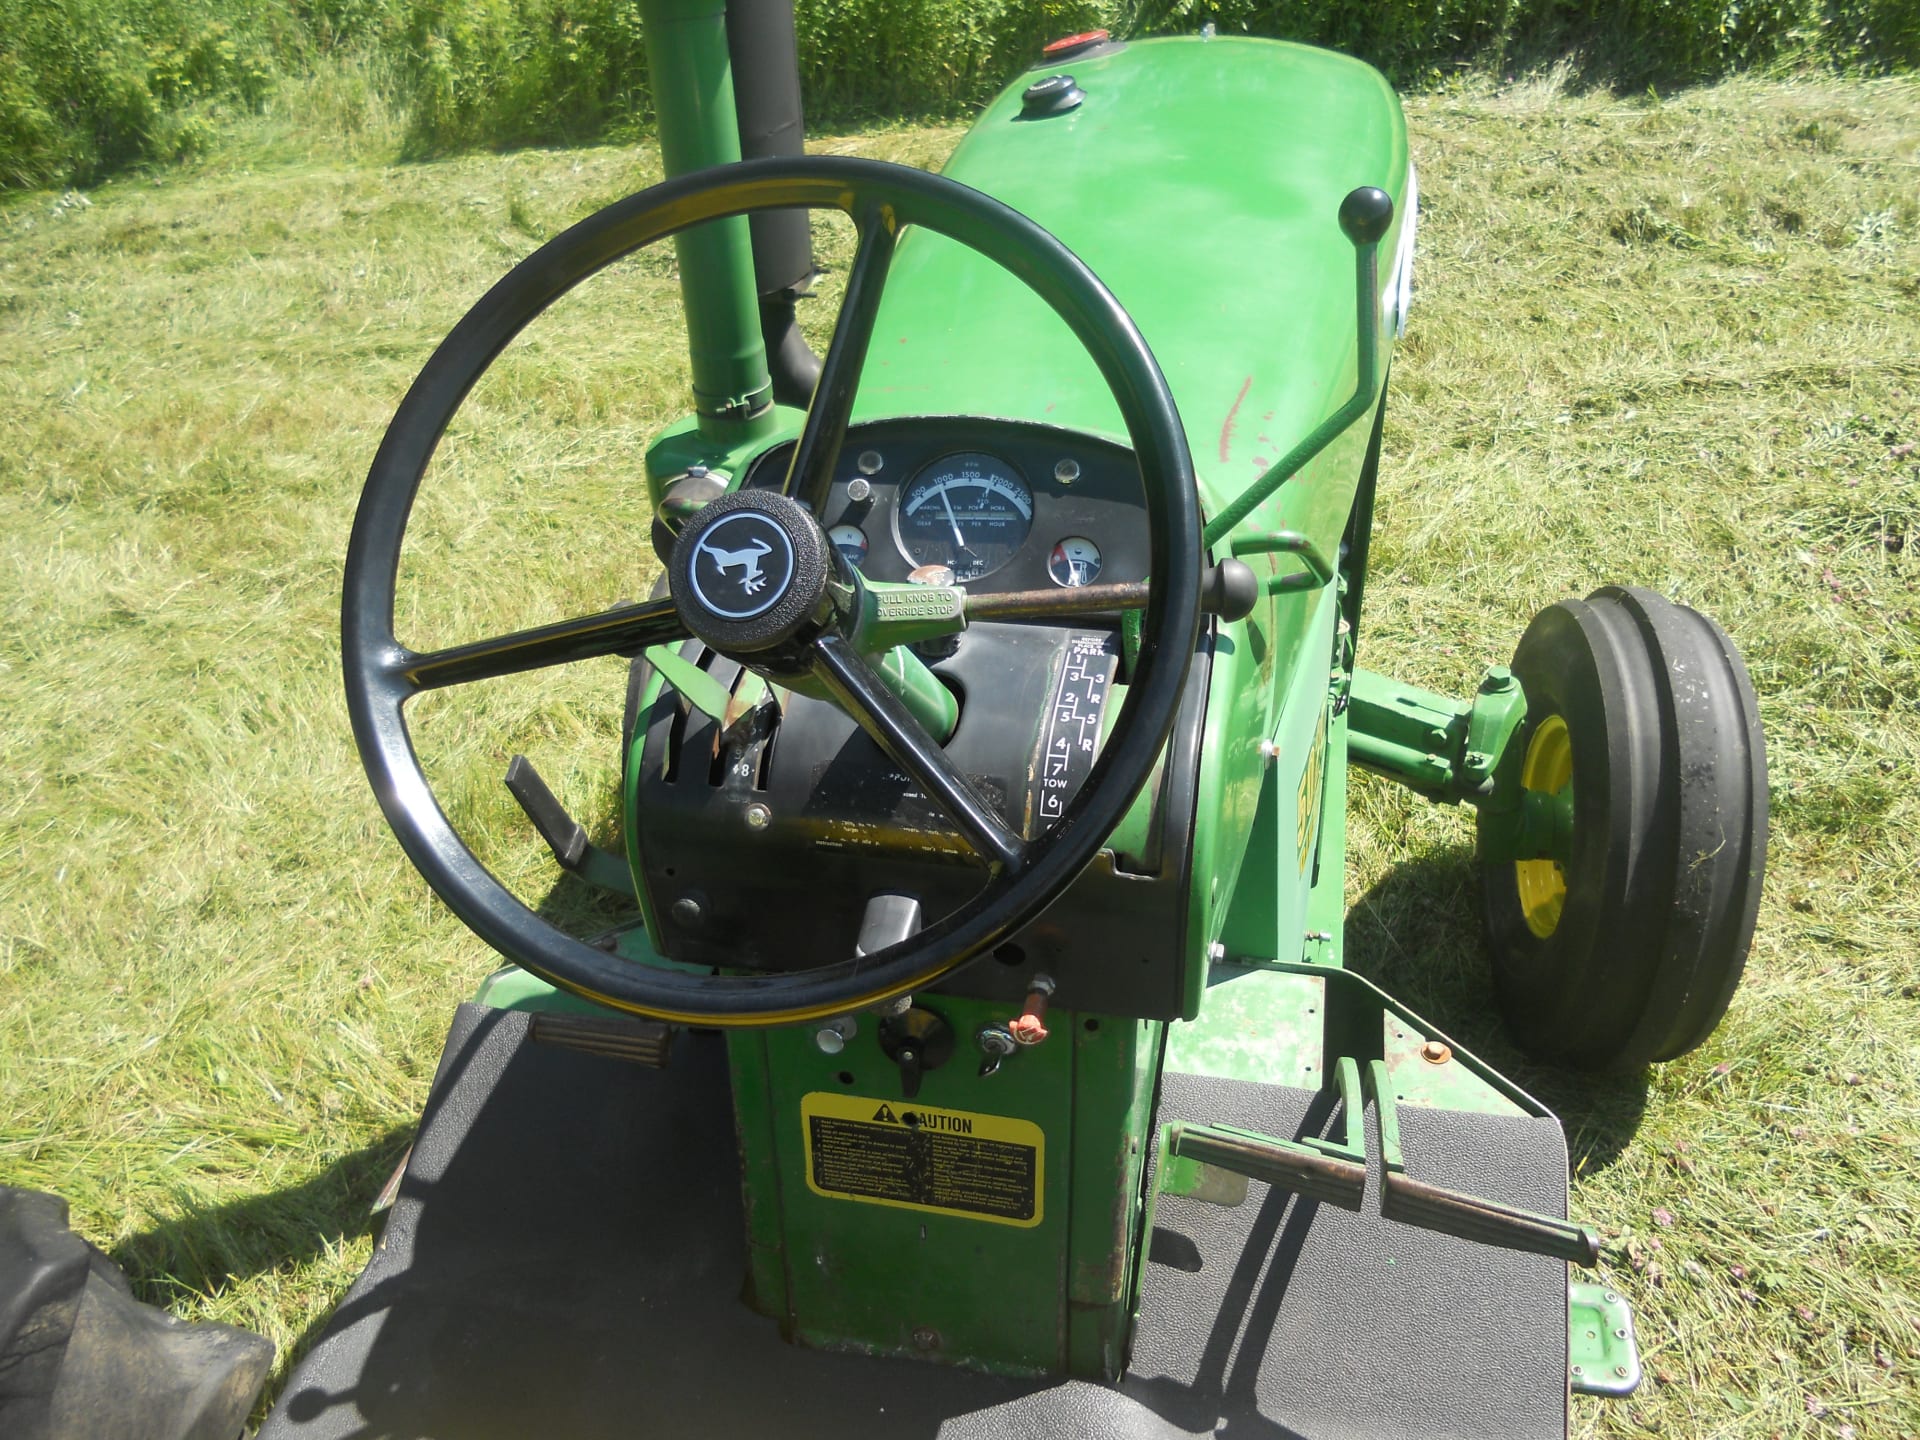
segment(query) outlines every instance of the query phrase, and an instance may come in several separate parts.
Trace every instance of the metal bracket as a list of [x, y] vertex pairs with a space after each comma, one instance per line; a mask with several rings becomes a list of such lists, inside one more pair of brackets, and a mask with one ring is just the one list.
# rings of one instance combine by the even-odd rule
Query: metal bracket
[[1269, 595], [1315, 590], [1323, 587], [1333, 579], [1333, 568], [1319, 549], [1307, 536], [1291, 529], [1234, 536], [1230, 543], [1230, 553], [1234, 558], [1277, 553], [1293, 555], [1299, 559], [1304, 567], [1302, 571], [1267, 577], [1263, 585]]
[[1573, 1392], [1620, 1399], [1632, 1393], [1642, 1381], [1642, 1367], [1637, 1351], [1631, 1307], [1618, 1292], [1593, 1283], [1573, 1283], [1569, 1288], [1569, 1378]]
[[1444, 803], [1498, 803], [1496, 781], [1511, 740], [1525, 716], [1526, 702], [1520, 685], [1505, 665], [1489, 667], [1471, 702], [1459, 702], [1366, 670], [1353, 671], [1349, 712], [1349, 755], [1352, 762]]
[[581, 826], [565, 810], [530, 760], [518, 753], [511, 760], [503, 782], [534, 825], [560, 865], [600, 889], [630, 898], [635, 896], [631, 871], [623, 859], [592, 844]]

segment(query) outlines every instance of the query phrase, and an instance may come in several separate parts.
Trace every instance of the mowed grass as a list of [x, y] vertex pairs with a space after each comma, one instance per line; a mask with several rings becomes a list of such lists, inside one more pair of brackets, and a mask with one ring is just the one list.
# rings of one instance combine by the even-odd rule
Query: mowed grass
[[[1363, 662], [1454, 693], [1507, 654], [1533, 610], [1611, 580], [1649, 584], [1715, 615], [1748, 653], [1769, 734], [1774, 824], [1770, 875], [1747, 982], [1709, 1046], [1634, 1083], [1587, 1081], [1520, 1065], [1493, 1023], [1479, 942], [1470, 819], [1361, 779], [1352, 800], [1352, 959], [1544, 1093], [1568, 1119], [1577, 1211], [1608, 1231], [1607, 1276], [1636, 1302], [1650, 1381], [1631, 1402], [1574, 1406], [1580, 1435], [1902, 1437], [1920, 1431], [1920, 700], [1920, 83], [1733, 83], [1661, 101], [1563, 95], [1552, 83], [1409, 102], [1424, 202], [1417, 308], [1396, 362]], [[660, 175], [652, 147], [525, 153], [393, 166], [394, 124], [350, 77], [304, 98], [355, 129], [341, 146], [281, 111], [240, 127], [199, 167], [0, 207], [0, 931], [0, 1181], [55, 1190], [151, 1300], [267, 1332], [290, 1361], [368, 1256], [367, 1201], [407, 1143], [450, 1010], [495, 962], [424, 889], [385, 832], [351, 749], [337, 674], [338, 569], [359, 484], [389, 413], [435, 342], [504, 269], [563, 224]], [[673, 270], [665, 253], [629, 261], [540, 323], [477, 391], [431, 475], [403, 572], [403, 634], [424, 645], [595, 608], [652, 583], [638, 468], [646, 437], [685, 406]], [[431, 770], [490, 862], [534, 901], [549, 898], [554, 872], [498, 784], [508, 754], [527, 749], [579, 815], [608, 834], [622, 676], [613, 661], [437, 698], [417, 724]], [[817, 147], [936, 165], [960, 132], [907, 128], [817, 141]]]

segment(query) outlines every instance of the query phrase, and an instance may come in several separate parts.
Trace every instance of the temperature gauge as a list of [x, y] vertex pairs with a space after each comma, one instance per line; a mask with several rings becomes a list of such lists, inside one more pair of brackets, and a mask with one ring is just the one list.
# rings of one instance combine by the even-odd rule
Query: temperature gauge
[[850, 565], [857, 569], [861, 567], [868, 550], [868, 541], [863, 529], [852, 525], [839, 525], [828, 530], [828, 538]]
[[1099, 574], [1102, 562], [1099, 548], [1092, 542], [1082, 537], [1067, 537], [1056, 543], [1050, 552], [1048, 564], [1049, 574], [1056, 584], [1065, 587], [1080, 587], [1090, 584]]

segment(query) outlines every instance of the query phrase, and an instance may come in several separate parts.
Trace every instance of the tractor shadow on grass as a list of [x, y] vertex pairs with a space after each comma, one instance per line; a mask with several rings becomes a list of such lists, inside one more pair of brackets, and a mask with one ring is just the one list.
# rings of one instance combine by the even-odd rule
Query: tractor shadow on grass
[[1645, 1113], [1648, 1091], [1647, 1074], [1595, 1075], [1540, 1064], [1527, 1058], [1507, 1036], [1497, 1009], [1481, 927], [1479, 882], [1473, 850], [1460, 845], [1401, 864], [1347, 907], [1345, 934], [1345, 964], [1451, 1035], [1552, 1109], [1565, 1129], [1573, 1175], [1589, 1175], [1607, 1169], [1630, 1144]]
[[342, 1156], [299, 1185], [192, 1210], [123, 1239], [110, 1249], [110, 1257], [127, 1275], [140, 1299], [165, 1307], [188, 1294], [204, 1296], [220, 1291], [235, 1280], [303, 1264], [346, 1241], [374, 1232], [379, 1222], [369, 1205], [406, 1152], [413, 1133], [412, 1126], [397, 1126], [365, 1145]]

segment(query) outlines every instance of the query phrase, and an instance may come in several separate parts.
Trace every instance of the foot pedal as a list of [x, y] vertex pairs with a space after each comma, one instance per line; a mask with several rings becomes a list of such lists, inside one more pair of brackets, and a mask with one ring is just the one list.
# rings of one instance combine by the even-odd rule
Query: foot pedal
[[[1342, 1057], [1335, 1070], [1342, 1097], [1345, 1137], [1341, 1142], [1308, 1137], [1293, 1142], [1227, 1126], [1175, 1122], [1166, 1128], [1166, 1155], [1190, 1163], [1186, 1168], [1163, 1162], [1161, 1190], [1235, 1205], [1244, 1199], [1246, 1178], [1359, 1213], [1362, 1209], [1367, 1173], [1362, 1123], [1363, 1101], [1359, 1071], [1354, 1059]], [[1204, 1172], [1209, 1169], [1240, 1178], [1237, 1197]]]
[[635, 895], [631, 873], [624, 860], [592, 844], [583, 828], [567, 812], [529, 759], [518, 753], [511, 760], [503, 781], [563, 868], [606, 891], [631, 898]]
[[594, 1016], [541, 1012], [534, 1014], [529, 1033], [533, 1041], [663, 1070], [669, 1061], [674, 1029], [669, 1024], [628, 1015]]
[[1585, 1266], [1597, 1265], [1600, 1250], [1599, 1235], [1592, 1227], [1419, 1181], [1405, 1173], [1390, 1082], [1383, 1062], [1375, 1059], [1370, 1064], [1385, 1176], [1380, 1213], [1388, 1219], [1483, 1244], [1553, 1257]]

